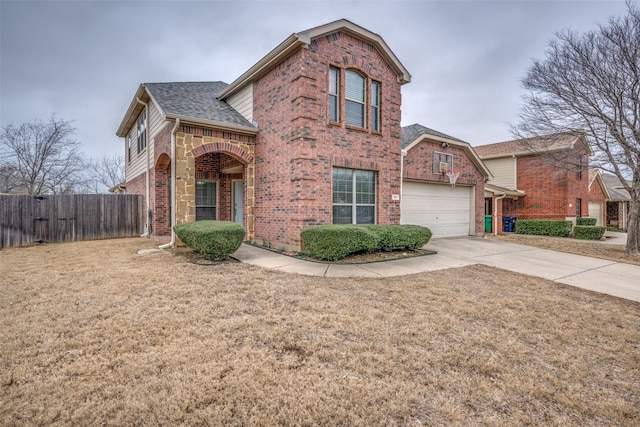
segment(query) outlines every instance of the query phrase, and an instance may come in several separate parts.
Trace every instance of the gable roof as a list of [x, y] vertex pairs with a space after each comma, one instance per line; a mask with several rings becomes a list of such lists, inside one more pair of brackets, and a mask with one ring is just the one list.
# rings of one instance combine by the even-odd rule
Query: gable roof
[[602, 175], [598, 169], [589, 169], [588, 173], [589, 177], [589, 191], [591, 191], [591, 187], [596, 180], [601, 189], [604, 195], [606, 200], [611, 200], [611, 195], [603, 180]]
[[[575, 145], [582, 137], [572, 133], [560, 133], [554, 134], [508, 141], [478, 146], [475, 149], [479, 156], [483, 159], [528, 155], [540, 153], [573, 149]], [[592, 154], [591, 150], [587, 144], [589, 153]]]
[[343, 31], [366, 41], [374, 46], [397, 75], [399, 83], [404, 84], [411, 81], [411, 75], [380, 36], [345, 19], [341, 19], [336, 21], [293, 34], [286, 39], [233, 82], [219, 94], [220, 99], [224, 99], [232, 95], [248, 84], [261, 77], [299, 49], [308, 47], [312, 40], [338, 31]]
[[602, 179], [609, 193], [611, 201], [630, 201], [631, 198], [628, 192], [624, 187], [623, 184], [617, 176], [609, 173], [601, 173]]
[[125, 136], [134, 124], [136, 119], [144, 107], [136, 100], [139, 99], [145, 102], [153, 101], [166, 118], [179, 118], [183, 121], [215, 125], [248, 128], [254, 128], [251, 123], [227, 103], [217, 98], [218, 93], [225, 89], [229, 84], [219, 81], [214, 82], [182, 82], [160, 83], [145, 83], [141, 84], [117, 132], [117, 136]]
[[486, 178], [494, 177], [484, 163], [477, 154], [472, 146], [467, 142], [432, 129], [419, 124], [413, 124], [402, 128], [401, 144], [403, 152], [408, 151], [420, 142], [424, 140], [429, 140], [441, 143], [456, 146], [463, 149], [472, 161], [478, 168]]
[[464, 144], [464, 141], [419, 124], [414, 124], [408, 126], [402, 127], [402, 148], [405, 149], [413, 142], [418, 138], [423, 135], [429, 135], [454, 141], [463, 142]]

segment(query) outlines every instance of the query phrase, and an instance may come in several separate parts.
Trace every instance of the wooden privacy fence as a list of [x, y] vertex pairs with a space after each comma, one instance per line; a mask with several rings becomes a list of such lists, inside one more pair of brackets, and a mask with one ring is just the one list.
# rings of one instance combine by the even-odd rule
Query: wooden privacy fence
[[74, 195], [48, 195], [44, 196], [22, 195], [0, 195], [0, 248], [28, 245], [34, 243], [54, 243], [122, 237], [139, 236], [143, 227], [143, 199], [141, 195], [110, 194], [76, 194]]

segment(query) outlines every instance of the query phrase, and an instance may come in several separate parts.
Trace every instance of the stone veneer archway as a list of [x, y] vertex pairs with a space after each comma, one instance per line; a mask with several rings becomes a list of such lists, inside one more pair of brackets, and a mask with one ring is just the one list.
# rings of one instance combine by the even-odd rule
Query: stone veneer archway
[[255, 168], [254, 161], [254, 144], [216, 137], [198, 136], [188, 133], [179, 132], [176, 136], [176, 224], [195, 221], [196, 215], [195, 192], [196, 175], [195, 158], [208, 153], [222, 152], [238, 160], [244, 165], [245, 193], [244, 203], [246, 220], [245, 227], [246, 233], [245, 240], [254, 241]]

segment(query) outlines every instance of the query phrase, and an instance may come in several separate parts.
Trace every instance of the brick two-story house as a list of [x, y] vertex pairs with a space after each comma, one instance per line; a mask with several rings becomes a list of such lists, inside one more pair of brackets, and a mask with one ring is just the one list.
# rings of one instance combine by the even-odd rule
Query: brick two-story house
[[516, 140], [474, 147], [476, 151], [493, 175], [485, 187], [485, 214], [493, 216], [493, 233], [503, 231], [503, 216], [511, 216], [520, 219], [536, 219], [573, 220], [577, 217], [588, 216], [589, 187], [588, 160], [592, 152], [584, 137], [571, 134], [556, 134], [522, 140]]
[[344, 19], [291, 35], [230, 85], [221, 82], [141, 84], [117, 132], [125, 141], [127, 157], [126, 192], [145, 194], [148, 211], [148, 232], [158, 237], [171, 235], [171, 225], [206, 218], [237, 221], [244, 224], [248, 240], [280, 248], [299, 248], [300, 231], [308, 225], [338, 223], [400, 223], [401, 86], [411, 80], [411, 76], [380, 36]]

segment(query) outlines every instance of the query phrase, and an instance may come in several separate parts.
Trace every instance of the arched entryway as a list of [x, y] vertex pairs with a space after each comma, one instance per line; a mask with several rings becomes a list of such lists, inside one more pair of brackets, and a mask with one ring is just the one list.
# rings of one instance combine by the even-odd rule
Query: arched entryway
[[[253, 240], [254, 173], [253, 156], [238, 146], [228, 142], [217, 142], [198, 145], [191, 150], [192, 160], [185, 163], [187, 176], [183, 177], [180, 172], [180, 162], [176, 163], [178, 167], [177, 182], [183, 181], [185, 186], [177, 185], [178, 199], [177, 223], [192, 221], [211, 219], [226, 221], [232, 221], [242, 224], [246, 231], [246, 240]], [[180, 207], [182, 202], [184, 206], [184, 212]]]

